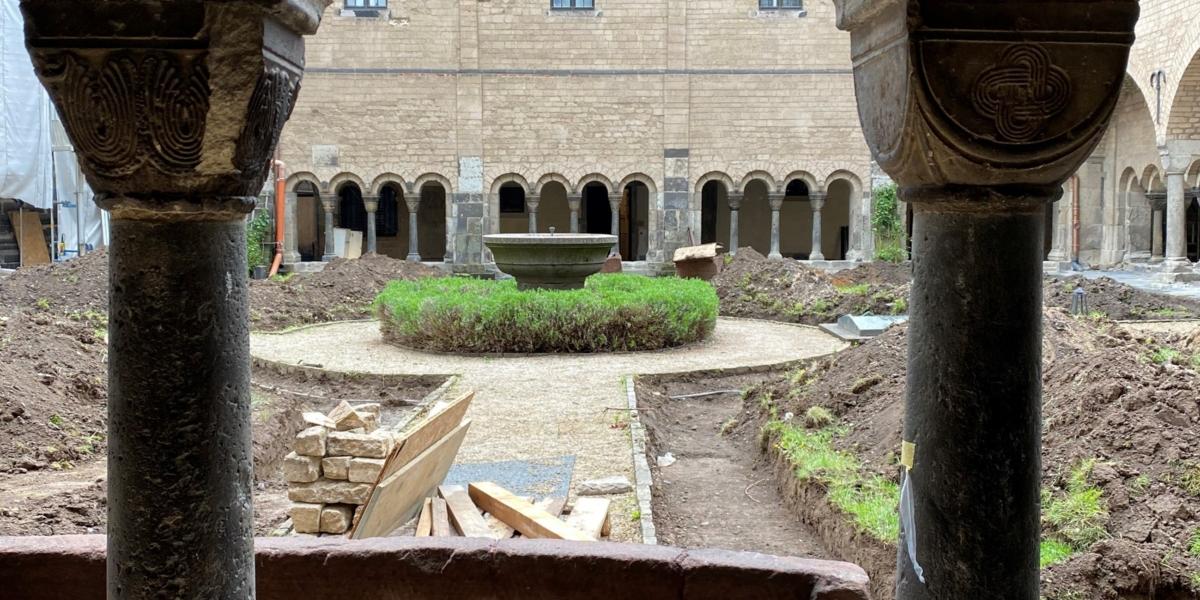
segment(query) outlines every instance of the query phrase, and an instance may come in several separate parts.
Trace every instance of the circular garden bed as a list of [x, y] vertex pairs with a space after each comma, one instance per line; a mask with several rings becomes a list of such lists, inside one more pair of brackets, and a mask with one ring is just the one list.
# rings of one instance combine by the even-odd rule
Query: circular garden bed
[[518, 291], [515, 281], [490, 281], [459, 277], [390, 282], [375, 302], [385, 340], [398, 345], [427, 351], [473, 353], [523, 353], [641, 351], [679, 346], [707, 338], [713, 331], [718, 313], [718, 299], [713, 288], [704, 281], [615, 274], [591, 276], [584, 289], [559, 291], [543, 290]]

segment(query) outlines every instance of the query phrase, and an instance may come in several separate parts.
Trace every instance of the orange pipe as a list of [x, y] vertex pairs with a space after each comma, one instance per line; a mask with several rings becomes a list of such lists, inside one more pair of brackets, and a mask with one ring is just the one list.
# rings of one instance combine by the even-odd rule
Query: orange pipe
[[275, 276], [281, 266], [283, 257], [283, 244], [285, 225], [285, 165], [279, 158], [279, 151], [277, 146], [275, 154], [274, 166], [276, 175], [275, 188], [275, 253], [271, 268], [269, 272], [269, 277]]

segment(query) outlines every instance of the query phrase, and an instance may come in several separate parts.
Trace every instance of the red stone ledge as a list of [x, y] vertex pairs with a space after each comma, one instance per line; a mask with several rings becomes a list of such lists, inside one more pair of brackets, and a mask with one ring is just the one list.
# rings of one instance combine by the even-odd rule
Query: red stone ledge
[[[257, 600], [291, 600], [303, 598], [370, 600], [503, 600], [607, 600], [634, 599], [713, 600], [868, 600], [868, 578], [862, 569], [850, 563], [810, 560], [722, 550], [684, 550], [658, 546], [530, 540], [495, 541], [463, 538], [385, 538], [357, 541], [294, 537], [256, 539]], [[54, 536], [50, 537], [0, 537], [0, 596], [17, 600], [105, 600], [105, 536]]]

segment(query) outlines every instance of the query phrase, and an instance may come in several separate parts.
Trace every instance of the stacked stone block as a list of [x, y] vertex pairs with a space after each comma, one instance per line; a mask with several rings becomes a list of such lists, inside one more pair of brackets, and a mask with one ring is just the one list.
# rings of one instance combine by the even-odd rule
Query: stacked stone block
[[344, 402], [327, 416], [316, 413], [306, 413], [305, 419], [311, 426], [297, 434], [293, 451], [285, 458], [283, 470], [289, 485], [288, 497], [292, 502], [291, 515], [295, 532], [310, 534], [344, 534], [351, 528], [356, 509], [368, 501], [395, 443], [393, 432], [379, 429], [380, 406], [376, 404], [363, 404], [352, 406]]

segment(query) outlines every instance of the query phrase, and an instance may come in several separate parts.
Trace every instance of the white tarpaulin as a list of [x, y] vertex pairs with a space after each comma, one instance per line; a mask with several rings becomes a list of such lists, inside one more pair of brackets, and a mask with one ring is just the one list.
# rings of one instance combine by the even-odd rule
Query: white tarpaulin
[[[50, 209], [58, 201], [56, 241], [69, 251], [76, 251], [78, 231], [89, 248], [104, 246], [107, 238], [102, 213], [94, 204], [92, 192], [79, 173], [73, 150], [46, 92], [37, 78], [24, 43], [24, 26], [18, 0], [0, 0], [0, 198], [15, 198], [40, 209]], [[75, 227], [78, 219], [83, 226]]]

